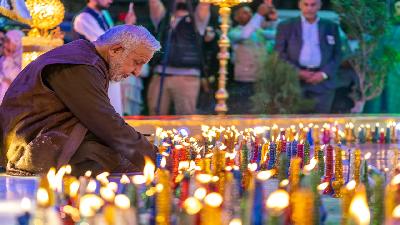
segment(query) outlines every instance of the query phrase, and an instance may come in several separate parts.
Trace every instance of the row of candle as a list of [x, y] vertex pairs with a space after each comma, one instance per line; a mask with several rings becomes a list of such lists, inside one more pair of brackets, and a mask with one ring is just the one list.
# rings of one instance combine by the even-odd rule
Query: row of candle
[[[282, 132], [286, 133], [285, 138], [289, 141], [307, 139], [312, 146], [314, 143], [321, 144], [327, 144], [331, 143], [335, 144], [340, 143], [396, 143], [400, 138], [400, 125], [392, 121], [387, 123], [385, 127], [381, 127], [379, 123], [375, 123], [374, 127], [369, 124], [362, 124], [357, 127], [351, 122], [341, 125], [337, 121], [333, 123], [324, 123], [321, 127], [311, 123], [306, 126], [301, 123], [296, 126], [292, 125], [288, 127], [279, 127], [275, 123], [272, 127], [262, 126], [246, 129], [239, 131], [233, 126], [225, 128], [226, 127], [210, 127], [202, 124], [202, 135], [209, 141], [206, 143], [215, 143], [215, 140], [222, 138], [230, 139], [232, 144], [245, 133], [253, 133], [262, 139], [270, 140], [274, 138], [278, 138]], [[162, 129], [158, 128], [155, 135], [155, 143], [158, 144], [162, 138]], [[230, 136], [221, 137], [219, 133], [231, 131]], [[182, 131], [187, 135], [188, 131], [182, 129], [176, 132]]]
[[[37, 194], [38, 209], [34, 220], [49, 224], [198, 224], [281, 224], [289, 222], [296, 224], [319, 224], [323, 215], [320, 210], [321, 206], [321, 194], [331, 195], [338, 198], [343, 198], [343, 221], [351, 221], [356, 224], [369, 224], [358, 217], [367, 213], [361, 214], [352, 213], [351, 209], [362, 203], [364, 208], [368, 209], [367, 200], [368, 196], [383, 196], [383, 185], [375, 187], [373, 195], [368, 195], [369, 186], [366, 179], [362, 179], [361, 175], [367, 175], [368, 167], [361, 167], [362, 161], [360, 149], [351, 151], [350, 182], [344, 180], [342, 160], [342, 150], [339, 145], [320, 145], [317, 141], [311, 149], [306, 132], [297, 132], [300, 140], [284, 138], [294, 136], [293, 132], [280, 131], [276, 137], [268, 140], [263, 134], [250, 129], [238, 133], [234, 128], [220, 129], [212, 128], [203, 130], [203, 138], [190, 138], [186, 133], [175, 130], [169, 131], [158, 130], [155, 142], [160, 149], [155, 166], [151, 161], [147, 159], [143, 174], [130, 177], [123, 176], [119, 183], [109, 182], [108, 173], [100, 174], [94, 179], [90, 172], [78, 179], [69, 175], [72, 168], [65, 166], [56, 171], [53, 169], [41, 180]], [[398, 211], [397, 190], [400, 181], [394, 181], [390, 183], [395, 190], [388, 191], [385, 210]], [[384, 209], [375, 200], [373, 208], [375, 212], [380, 212]], [[56, 223], [49, 215], [61, 214], [60, 223]], [[386, 213], [386, 220], [396, 220], [396, 216]], [[155, 175], [153, 171], [158, 167]]]

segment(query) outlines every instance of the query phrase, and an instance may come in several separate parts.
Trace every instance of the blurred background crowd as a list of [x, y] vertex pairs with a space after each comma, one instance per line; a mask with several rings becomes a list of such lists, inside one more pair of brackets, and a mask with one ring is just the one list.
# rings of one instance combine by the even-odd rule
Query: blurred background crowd
[[[400, 113], [400, 103], [397, 88], [400, 84], [400, 1], [390, 0], [353, 1], [345, 0], [255, 0], [251, 3], [238, 5], [232, 9], [231, 26], [228, 35], [231, 44], [227, 78], [228, 114], [275, 113]], [[120, 83], [114, 83], [110, 86], [109, 97], [117, 112], [123, 115], [171, 115], [214, 114], [215, 103], [214, 96], [218, 86], [219, 60], [220, 19], [217, 7], [195, 1], [177, 0], [133, 0], [103, 0], [64, 1], [66, 15], [61, 26], [65, 43], [81, 38], [93, 41], [110, 27], [120, 24], [135, 24], [145, 26], [159, 39], [163, 48], [142, 71], [140, 77], [131, 76]], [[22, 51], [21, 39], [28, 27], [0, 16], [0, 102], [8, 87], [21, 69]], [[368, 7], [369, 15], [358, 9]]]

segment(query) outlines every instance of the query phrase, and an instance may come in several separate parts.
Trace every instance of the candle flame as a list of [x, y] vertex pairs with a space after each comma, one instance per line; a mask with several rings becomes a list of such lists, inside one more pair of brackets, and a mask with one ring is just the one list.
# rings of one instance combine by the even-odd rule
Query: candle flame
[[91, 177], [92, 173], [93, 172], [89, 170], [87, 171], [86, 171], [84, 176], [88, 178]]
[[400, 217], [400, 205], [397, 205], [394, 209], [392, 213], [392, 216], [397, 219], [399, 219]]
[[130, 183], [130, 180], [126, 174], [123, 174], [120, 180], [121, 185], [122, 184], [126, 184]]
[[258, 166], [257, 163], [251, 163], [249, 164], [248, 165], [248, 169], [252, 172], [256, 171]]
[[160, 167], [164, 169], [166, 165], [166, 158], [164, 157], [162, 157], [162, 159], [160, 163]]
[[69, 190], [69, 195], [72, 197], [76, 197], [79, 189], [80, 183], [78, 180], [73, 181], [70, 185]]
[[310, 164], [304, 166], [304, 170], [307, 172], [311, 172], [315, 167], [317, 164], [318, 160], [316, 158], [312, 158], [310, 161]]
[[189, 197], [184, 201], [183, 206], [188, 215], [194, 215], [198, 213], [201, 210], [202, 206], [201, 202], [196, 198], [192, 197]]
[[155, 166], [151, 159], [149, 157], [145, 156], [144, 158], [145, 160], [145, 164], [144, 168], [143, 173], [146, 178], [146, 183], [149, 184], [154, 180], [154, 176]]
[[47, 174], [47, 178], [49, 185], [52, 190], [55, 190], [57, 185], [56, 178], [56, 170], [53, 166], [52, 169], [51, 167]]
[[204, 200], [207, 205], [211, 207], [215, 208], [219, 207], [222, 203], [223, 199], [221, 195], [219, 193], [213, 192], [211, 193], [210, 193], [206, 196]]
[[118, 184], [115, 182], [111, 182], [105, 186], [115, 192], [117, 192], [118, 188]]
[[207, 193], [207, 190], [205, 188], [201, 187], [197, 189], [196, 189], [194, 193], [194, 197], [200, 200], [203, 200]]
[[272, 213], [276, 214], [277, 215], [281, 213], [283, 209], [285, 209], [289, 204], [289, 195], [286, 191], [282, 189], [278, 189], [272, 193], [271, 194], [268, 198], [266, 202], [266, 207], [272, 211]]
[[104, 172], [96, 176], [96, 179], [100, 181], [101, 183], [105, 184], [109, 183], [108, 176], [111, 174], [108, 172]]
[[242, 222], [240, 218], [235, 218], [231, 220], [229, 224], [230, 225], [242, 225]]
[[281, 181], [279, 185], [279, 186], [283, 188], [284, 187], [285, 187], [289, 184], [289, 180], [287, 179], [285, 179]]
[[355, 180], [351, 180], [346, 186], [347, 190], [351, 190], [355, 189], [356, 185], [356, 181]]
[[265, 171], [262, 171], [258, 172], [257, 177], [257, 179], [264, 181], [268, 180], [269, 179], [275, 174], [275, 170], [269, 170]]
[[119, 208], [122, 209], [129, 209], [130, 207], [130, 200], [126, 195], [122, 194], [117, 194], [119, 195], [115, 196], [114, 204]]
[[146, 181], [146, 177], [142, 175], [136, 175], [132, 177], [132, 182], [137, 185], [140, 185], [145, 183]]
[[396, 185], [400, 184], [400, 174], [397, 174], [397, 175], [393, 177], [391, 181], [391, 185]]
[[71, 165], [66, 165], [65, 168], [65, 173], [68, 175], [70, 175], [72, 171], [72, 169]]
[[350, 207], [350, 214], [357, 220], [358, 224], [363, 225], [368, 225], [370, 222], [370, 212], [367, 204], [365, 194], [364, 196], [363, 192], [357, 192], [351, 202]]
[[188, 169], [190, 165], [189, 161], [181, 161], [180, 163], [179, 161], [178, 169], [179, 171], [186, 170]]
[[100, 196], [105, 200], [109, 202], [113, 202], [115, 197], [115, 192], [110, 188], [106, 187], [102, 187], [100, 190]]
[[31, 200], [29, 198], [25, 197], [21, 200], [21, 204], [20, 204], [22, 209], [26, 212], [30, 211], [31, 209]]
[[92, 179], [93, 180], [90, 180], [86, 188], [86, 192], [91, 193], [95, 192], [95, 191], [97, 187], [96, 181]]
[[371, 157], [371, 154], [372, 156], [371, 152], [367, 152], [369, 153], [366, 153], [364, 157], [366, 161], [367, 160]]
[[90, 217], [94, 216], [99, 209], [104, 205], [104, 201], [101, 198], [94, 194], [86, 194], [80, 199], [79, 210], [80, 211], [82, 216], [86, 217]]
[[47, 207], [49, 203], [49, 195], [46, 189], [42, 188], [39, 188], [36, 195], [38, 205], [42, 207]]
[[205, 184], [210, 182], [212, 178], [212, 176], [208, 174], [199, 174], [197, 175], [196, 176], [196, 180], [201, 183]]
[[325, 183], [320, 183], [322, 184], [318, 185], [317, 189], [320, 191], [322, 191], [326, 189], [328, 187], [329, 183], [330, 182], [323, 182]]

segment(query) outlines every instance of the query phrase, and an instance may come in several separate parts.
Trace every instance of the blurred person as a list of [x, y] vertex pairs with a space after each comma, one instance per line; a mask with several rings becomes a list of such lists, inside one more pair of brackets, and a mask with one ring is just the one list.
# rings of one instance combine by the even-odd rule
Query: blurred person
[[242, 6], [237, 9], [234, 14], [234, 19], [238, 24], [229, 31], [228, 36], [232, 44], [233, 48], [234, 80], [231, 84], [229, 92], [231, 96], [228, 100], [229, 104], [230, 113], [237, 114], [246, 114], [251, 107], [251, 102], [249, 99], [254, 93], [254, 85], [259, 75], [262, 75], [263, 63], [267, 56], [267, 47], [268, 41], [274, 38], [274, 34], [264, 29], [262, 26], [269, 14], [272, 12], [273, 6], [268, 3], [263, 3], [259, 5], [257, 12], [254, 15], [250, 7], [246, 6]]
[[341, 62], [341, 46], [338, 25], [333, 22], [320, 18], [317, 14], [321, 7], [321, 0], [299, 0], [298, 5], [301, 12], [301, 16], [279, 23], [277, 32], [275, 48], [278, 52], [281, 58], [294, 66], [298, 71], [304, 97], [315, 100], [314, 113], [330, 113], [336, 86], [336, 73]]
[[116, 112], [107, 95], [107, 89], [110, 81], [118, 82], [132, 75], [138, 76], [143, 65], [147, 63], [160, 48], [160, 44], [144, 27], [131, 25], [120, 25], [110, 29], [93, 42], [85, 40], [77, 40], [54, 49], [40, 56], [26, 67], [16, 78], [8, 90], [0, 107], [0, 136], [1, 144], [0, 165], [5, 167], [8, 174], [19, 175], [35, 175], [47, 172], [50, 167], [58, 167], [68, 164], [72, 166], [74, 175], [81, 175], [90, 169], [94, 175], [104, 171], [121, 173], [142, 171], [145, 163], [144, 156], [148, 157], [154, 161], [157, 149], [143, 135], [127, 124], [121, 116]]
[[[173, 11], [167, 10], [160, 0], [149, 0], [150, 8], [150, 17], [153, 23], [156, 28], [156, 32], [163, 47], [163, 54], [154, 60], [153, 75], [150, 82], [147, 95], [149, 112], [152, 115], [160, 114], [161, 115], [169, 114], [171, 102], [174, 105], [175, 113], [181, 115], [196, 114], [197, 99], [200, 91], [200, 78], [202, 71], [202, 50], [200, 45], [210, 18], [210, 4], [206, 3], [199, 3], [192, 12], [189, 3], [185, 0], [176, 0]], [[159, 106], [158, 107], [159, 95], [161, 97]], [[160, 86], [162, 91], [160, 95]], [[170, 15], [172, 11], [173, 15]]]
[[7, 90], [12, 82], [21, 70], [22, 68], [22, 51], [23, 53], [22, 44], [22, 38], [24, 35], [22, 31], [16, 30], [9, 30], [5, 35], [4, 48], [3, 55], [0, 59], [0, 104]]
[[141, 72], [140, 72], [139, 76], [131, 76], [121, 81], [122, 98], [123, 112], [124, 115], [140, 115], [143, 108], [143, 102], [142, 95], [141, 93], [144, 88], [142, 78], [145, 78], [149, 76], [149, 65], [145, 64], [142, 68]]
[[5, 35], [6, 31], [0, 28], [0, 57], [2, 57], [3, 53], [4, 43], [5, 39]]
[[[85, 8], [75, 17], [73, 24], [74, 29], [80, 36], [80, 38], [89, 40], [90, 41], [95, 41], [98, 37], [104, 33], [113, 26], [112, 20], [108, 19], [106, 15], [108, 14], [107, 10], [113, 2], [113, 0], [87, 0], [87, 4]], [[123, 115], [122, 94], [120, 83], [112, 82], [108, 90], [108, 94], [110, 98], [112, 104], [116, 110], [120, 115]], [[128, 12], [125, 18], [125, 24], [130, 25], [136, 24], [136, 15], [133, 8], [133, 3], [130, 3]]]

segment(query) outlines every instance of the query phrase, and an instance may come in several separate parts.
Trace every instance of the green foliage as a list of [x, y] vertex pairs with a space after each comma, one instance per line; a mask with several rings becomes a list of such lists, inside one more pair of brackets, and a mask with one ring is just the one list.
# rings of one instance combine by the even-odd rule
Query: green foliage
[[313, 108], [314, 102], [303, 98], [301, 92], [301, 87], [299, 81], [297, 72], [293, 66], [280, 59], [277, 53], [272, 53], [263, 64], [263, 73], [259, 75], [255, 87], [256, 92], [251, 98], [253, 105], [252, 111], [255, 113], [278, 114], [289, 114], [307, 112]]
[[349, 62], [352, 66], [357, 74], [360, 82], [360, 95], [357, 100], [365, 101], [372, 99], [377, 96], [382, 92], [386, 75], [389, 69], [394, 63], [393, 58], [395, 56], [393, 47], [387, 45], [384, 40], [390, 29], [386, 5], [385, 1], [379, 0], [332, 0], [333, 8], [339, 15], [341, 19], [341, 23], [349, 38], [358, 41], [358, 47], [352, 56], [350, 57]]

